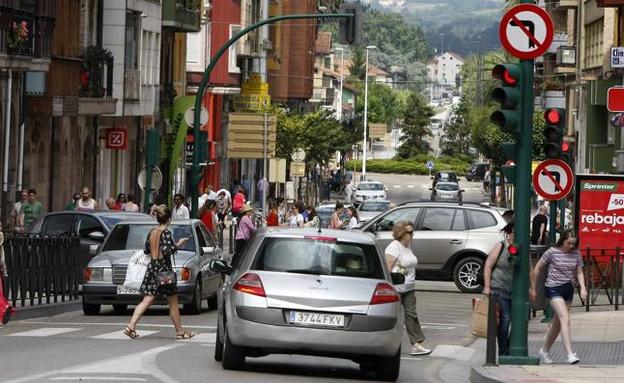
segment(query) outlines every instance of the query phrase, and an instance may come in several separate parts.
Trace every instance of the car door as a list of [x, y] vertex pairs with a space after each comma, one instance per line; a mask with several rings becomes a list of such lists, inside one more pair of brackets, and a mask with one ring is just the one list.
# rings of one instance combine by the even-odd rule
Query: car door
[[498, 221], [495, 216], [496, 212], [471, 209], [467, 209], [468, 220], [469, 226], [467, 246], [471, 249], [477, 250], [487, 255], [491, 249], [502, 239], [502, 235], [500, 233], [503, 223]]
[[412, 249], [418, 260], [418, 269], [441, 270], [446, 262], [452, 255], [465, 248], [467, 239], [467, 228], [465, 215], [462, 209], [440, 206], [442, 207], [431, 207], [426, 208], [419, 222], [415, 227], [414, 234], [414, 239]]
[[376, 243], [382, 253], [390, 242], [394, 240], [392, 232], [392, 229], [395, 223], [402, 221], [407, 221], [412, 223], [416, 222], [418, 216], [421, 210], [419, 207], [404, 207], [389, 212], [378, 218], [370, 225], [368, 230], [374, 234]]
[[[80, 270], [83, 270], [87, 265], [91, 258], [94, 258], [89, 253], [91, 245], [101, 246], [108, 232], [107, 230], [99, 220], [93, 216], [86, 214], [77, 214], [75, 218], [74, 231], [80, 238], [80, 243], [79, 262]], [[101, 233], [101, 238], [93, 238], [96, 236], [100, 236]]]

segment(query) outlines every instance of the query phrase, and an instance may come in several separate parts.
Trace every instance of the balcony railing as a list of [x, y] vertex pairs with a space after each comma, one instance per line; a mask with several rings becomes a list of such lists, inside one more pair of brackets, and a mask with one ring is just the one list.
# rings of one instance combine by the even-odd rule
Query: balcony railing
[[162, 26], [179, 32], [196, 32], [200, 30], [200, 16], [198, 7], [196, 2], [192, 1], [174, 0], [164, 0], [162, 3]]
[[[31, 57], [45, 59], [50, 59], [51, 55], [51, 46], [55, 20], [54, 16], [42, 15], [37, 15], [33, 13], [21, 11], [7, 6], [0, 2], [0, 54]], [[42, 1], [47, 4], [50, 1]]]
[[90, 97], [95, 98], [108, 97], [112, 97], [113, 89], [113, 68], [114, 58], [110, 51], [94, 46], [89, 46], [82, 57], [83, 61], [82, 67], [79, 75], [81, 83], [79, 93], [81, 97]]

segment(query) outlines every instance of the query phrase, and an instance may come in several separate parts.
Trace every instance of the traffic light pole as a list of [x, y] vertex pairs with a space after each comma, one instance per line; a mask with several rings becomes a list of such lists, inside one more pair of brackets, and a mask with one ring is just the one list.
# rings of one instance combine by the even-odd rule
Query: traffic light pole
[[[266, 24], [271, 24], [285, 20], [302, 19], [331, 18], [343, 18], [354, 17], [354, 13], [332, 13], [330, 14], [304, 14], [284, 15], [272, 17], [258, 22], [247, 27], [238, 32], [223, 45], [219, 49], [212, 58], [209, 64], [206, 68], [198, 88], [194, 104], [194, 114], [193, 133], [195, 145], [197, 149], [200, 138], [200, 124], [201, 104], [205, 90], [208, 86], [211, 73], [219, 60], [227, 50], [231, 46], [244, 35]], [[191, 181], [191, 217], [197, 218], [197, 208], [198, 195], [197, 184]], [[200, 164], [199, 151], [194, 149], [193, 154], [193, 160], [191, 168], [191, 178], [197, 177], [201, 173]]]
[[[512, 318], [510, 338], [510, 355], [499, 357], [499, 364], [539, 364], [539, 358], [528, 357], [528, 320], [529, 310], [528, 291], [529, 287], [530, 237], [529, 225], [530, 221], [530, 200], [526, 196], [531, 195], [531, 185], [532, 179], [531, 170], [533, 103], [533, 82], [534, 60], [521, 60], [520, 64], [522, 84], [521, 101], [522, 108], [521, 117], [521, 131], [519, 135], [516, 156], [516, 164], [514, 206], [515, 241], [519, 249], [513, 272], [512, 307]], [[522, 0], [523, 3], [531, 3], [531, 1]]]

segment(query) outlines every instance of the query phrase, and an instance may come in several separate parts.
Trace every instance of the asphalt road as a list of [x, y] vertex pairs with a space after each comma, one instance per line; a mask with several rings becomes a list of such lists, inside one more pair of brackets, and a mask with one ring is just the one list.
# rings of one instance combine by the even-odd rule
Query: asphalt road
[[[138, 340], [130, 340], [121, 333], [131, 314], [115, 314], [111, 308], [105, 306], [101, 315], [88, 317], [77, 311], [47, 318], [9, 322], [8, 326], [0, 327], [0, 369], [3, 382], [62, 382], [66, 381], [165, 382], [257, 382], [261, 381], [282, 382], [306, 382], [365, 381], [373, 379], [371, 375], [361, 372], [356, 364], [350, 361], [302, 356], [277, 355], [254, 359], [249, 357], [244, 372], [224, 371], [213, 358], [216, 312], [205, 310], [199, 316], [182, 316], [183, 324], [199, 334], [194, 339], [176, 342], [166, 308], [158, 307], [149, 311], [139, 324], [138, 331], [141, 336]], [[419, 282], [418, 309], [428, 346], [434, 350], [433, 355], [416, 358], [406, 354], [410, 347], [406, 336], [404, 340], [400, 382], [468, 382], [469, 362], [476, 352], [468, 347], [474, 339], [469, 335], [472, 295], [458, 293], [453, 284], [445, 282]]]

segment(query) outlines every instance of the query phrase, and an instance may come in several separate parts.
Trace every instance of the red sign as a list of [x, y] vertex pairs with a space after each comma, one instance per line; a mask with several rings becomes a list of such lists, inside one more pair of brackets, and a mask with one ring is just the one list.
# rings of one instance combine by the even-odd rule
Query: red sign
[[557, 159], [549, 159], [539, 163], [534, 172], [532, 180], [536, 193], [548, 200], [555, 201], [564, 198], [572, 189], [574, 181], [574, 175], [572, 169], [565, 161]]
[[547, 51], [552, 42], [554, 34], [554, 24], [549, 14], [542, 8], [533, 4], [520, 4], [510, 9], [502, 18], [499, 27], [499, 38], [503, 46], [509, 53], [518, 58], [526, 60], [533, 59], [542, 55]]
[[580, 250], [589, 247], [593, 249], [612, 249], [624, 247], [624, 176], [598, 175], [579, 175], [577, 185], [576, 218]]
[[128, 133], [126, 128], [111, 128], [106, 130], [106, 148], [113, 150], [127, 150], [128, 142]]
[[607, 109], [611, 112], [624, 112], [624, 87], [610, 87], [607, 92]]

